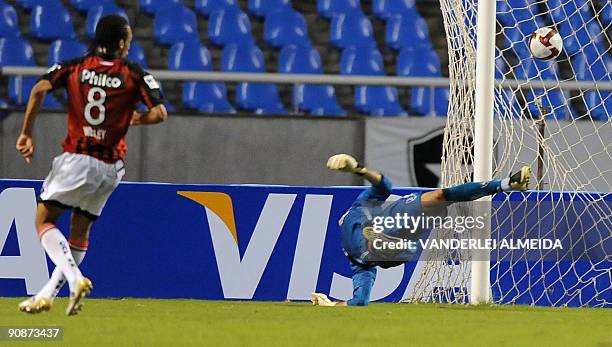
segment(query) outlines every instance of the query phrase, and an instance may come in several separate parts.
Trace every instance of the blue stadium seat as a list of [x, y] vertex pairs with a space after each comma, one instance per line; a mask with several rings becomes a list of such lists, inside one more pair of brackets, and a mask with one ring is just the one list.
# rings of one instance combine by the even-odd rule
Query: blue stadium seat
[[537, 29], [544, 26], [540, 16], [535, 16], [539, 13], [538, 10], [537, 4], [526, 0], [509, 0], [497, 2], [497, 17], [502, 24], [507, 28], [516, 28], [522, 32], [523, 36], [528, 37]]
[[237, 7], [237, 0], [196, 0], [195, 4], [195, 8], [198, 13], [207, 17], [213, 12], [219, 10], [224, 9], [230, 7]]
[[[542, 106], [551, 108], [551, 112], [554, 117], [558, 119], [567, 119], [573, 117], [573, 111], [570, 106], [570, 102], [566, 100], [565, 95], [557, 89], [545, 91], [544, 89], [523, 90], [526, 101], [528, 110], [532, 118], [540, 118], [540, 111], [536, 103], [536, 98], [540, 97], [542, 101]], [[517, 79], [526, 79], [558, 80], [562, 79], [559, 74], [557, 64], [555, 60], [546, 61], [531, 59], [524, 59], [522, 63], [514, 67], [513, 71]]]
[[411, 16], [393, 15], [387, 21], [385, 34], [387, 46], [396, 50], [401, 50], [405, 48], [422, 49], [431, 49], [431, 43], [429, 37], [429, 30], [426, 21], [418, 15]]
[[599, 17], [603, 24], [607, 27], [611, 25], [612, 21], [612, 2], [608, 1], [604, 1], [604, 4], [599, 13]]
[[280, 9], [292, 9], [292, 0], [248, 0], [248, 8], [249, 12], [257, 16], [262, 17], [266, 17], [267, 15]]
[[[20, 38], [0, 38], [0, 66], [35, 66], [34, 53], [30, 43]], [[23, 105], [29, 97], [30, 92], [37, 79], [30, 77], [10, 77], [8, 89], [9, 97], [14, 104]], [[44, 108], [57, 108], [62, 107], [52, 94], [48, 94], [43, 104]]]
[[320, 16], [330, 19], [334, 16], [338, 14], [349, 12], [353, 12], [356, 10], [361, 11], [361, 6], [359, 0], [317, 0], [317, 10]]
[[144, 69], [148, 69], [148, 65], [146, 59], [145, 52], [143, 48], [139, 43], [134, 40], [132, 40], [130, 49], [129, 50], [127, 58], [128, 59], [137, 63]]
[[162, 11], [158, 11], [155, 16], [154, 23], [154, 37], [156, 41], [162, 44], [171, 45], [178, 42], [187, 41], [191, 41], [198, 38], [199, 34], [197, 24], [197, 18], [195, 13], [187, 7], [181, 6], [167, 7]]
[[287, 8], [289, 9], [282, 9], [271, 13], [266, 16], [264, 27], [264, 38], [267, 43], [276, 48], [291, 44], [300, 45], [308, 44], [310, 41], [308, 34], [307, 24], [303, 15], [293, 9]]
[[17, 14], [14, 7], [3, 2], [0, 6], [0, 37], [17, 37], [21, 36], [19, 29], [19, 25], [18, 21]]
[[87, 46], [79, 41], [73, 40], [56, 40], [51, 44], [49, 48], [48, 59], [48, 65], [51, 66], [57, 63], [67, 60], [79, 57], [85, 55], [87, 50]]
[[[312, 115], [345, 115], [346, 113], [337, 102], [334, 87], [327, 85], [305, 85], [299, 84], [294, 86], [293, 91], [293, 100], [294, 106], [301, 111], [306, 112]], [[319, 52], [314, 48], [308, 45], [304, 46], [288, 45], [283, 48], [280, 53], [278, 71], [282, 73], [309, 74], [323, 74], [323, 69]]]
[[605, 35], [598, 23], [592, 21], [585, 25], [578, 22], [565, 21], [558, 26], [559, 32], [563, 39], [564, 50], [571, 55], [572, 55], [589, 46], [595, 47], [602, 55], [606, 50], [605, 41], [604, 39]]
[[[185, 82], [183, 86], [182, 102], [186, 107], [199, 110], [205, 112], [235, 112], [234, 108], [230, 105], [227, 96], [225, 84], [221, 83]], [[198, 71], [212, 71], [212, 62], [210, 52], [198, 41], [191, 41], [189, 42], [180, 42], [173, 45], [169, 52], [169, 70], [175, 70]]]
[[504, 35], [506, 43], [507, 44], [505, 48], [509, 48], [516, 56], [522, 59], [526, 58], [530, 58], [532, 56], [529, 49], [528, 44], [529, 40], [529, 36], [525, 36], [522, 31], [517, 28], [513, 27], [509, 27], [504, 29]]
[[[607, 54], [600, 56], [593, 54], [589, 54], [585, 52], [577, 53], [572, 59], [572, 65], [577, 80], [591, 80], [598, 81], [605, 85], [610, 85], [612, 82], [610, 75], [610, 71], [612, 71], [612, 58]], [[597, 91], [591, 90], [584, 93], [583, 97], [591, 117], [598, 120], [607, 120], [612, 117], [612, 93], [608, 91]]]
[[[286, 112], [280, 99], [276, 85], [272, 84], [252, 83], [240, 83], [237, 88], [236, 97], [236, 102], [240, 108], [247, 110], [251, 110], [259, 114], [285, 114]], [[221, 66], [221, 70], [225, 72], [265, 72], [265, 66], [263, 52], [254, 44], [229, 44], [223, 49]]]
[[123, 17], [128, 20], [127, 12], [113, 3], [107, 3], [105, 4], [93, 6], [88, 10], [86, 20], [86, 34], [92, 39], [95, 35], [95, 30], [98, 22], [102, 17], [113, 14], [117, 14]]
[[330, 28], [330, 40], [333, 45], [341, 49], [353, 46], [376, 46], [372, 24], [368, 17], [360, 11], [353, 11], [351, 12], [341, 13], [334, 16]]
[[[441, 71], [439, 57], [434, 51], [421, 49], [417, 50], [409, 49], [403, 49], [397, 57], [397, 73], [399, 76], [418, 77], [441, 77]], [[446, 116], [448, 108], [449, 93], [448, 88], [437, 88], [421, 87], [413, 87], [411, 90], [411, 108], [416, 114], [423, 115], [428, 115], [432, 114]]]
[[373, 14], [378, 18], [385, 21], [394, 15], [405, 15], [409, 16], [417, 14], [415, 3], [415, 0], [374, 0], [372, 4]]
[[585, 23], [589, 21], [592, 16], [589, 10], [590, 5], [588, 1], [581, 1], [578, 7], [576, 0], [547, 0], [545, 3], [549, 10], [548, 12], [556, 24], [569, 20], [572, 21], [579, 21]]
[[139, 0], [139, 9], [150, 15], [154, 15], [158, 10], [167, 8], [168, 7], [175, 7], [183, 4], [182, 0]]
[[104, 5], [110, 4], [115, 5], [115, 4], [114, 0], [69, 0], [70, 4], [78, 11], [81, 12], [86, 13], [90, 10], [89, 9], [95, 6]]
[[48, 41], [58, 39], [72, 39], [76, 37], [73, 27], [70, 14], [67, 9], [60, 5], [46, 5], [42, 6], [35, 6], [30, 17], [30, 34], [35, 38]]
[[[407, 114], [402, 108], [399, 102], [397, 89], [393, 87], [375, 86], [355, 86], [355, 108], [361, 112], [379, 116], [398, 116]], [[351, 47], [344, 50], [341, 57], [340, 70], [342, 74], [355, 75], [384, 75], [384, 65], [383, 58], [379, 50], [374, 47]]]
[[251, 23], [247, 14], [243, 12], [238, 8], [226, 8], [226, 9], [215, 11], [210, 15], [208, 27], [208, 35], [211, 42], [217, 45], [224, 46], [231, 43], [239, 43], [243, 42], [248, 44], [252, 42], [253, 40], [251, 32]]
[[[495, 88], [495, 99], [496, 97], [495, 109], [496, 115], [500, 113], [507, 116], [511, 115], [514, 117], [520, 117], [522, 113], [515, 94], [513, 90], [509, 89], [501, 89]], [[497, 55], [495, 61], [495, 78], [499, 80], [506, 78], [514, 78], [507, 75], [509, 71], [509, 68], [504, 59]]]
[[34, 7], [43, 5], [46, 6], [56, 5], [60, 5], [62, 4], [61, 0], [17, 0], [16, 3], [18, 6], [24, 9], [29, 11], [33, 9]]

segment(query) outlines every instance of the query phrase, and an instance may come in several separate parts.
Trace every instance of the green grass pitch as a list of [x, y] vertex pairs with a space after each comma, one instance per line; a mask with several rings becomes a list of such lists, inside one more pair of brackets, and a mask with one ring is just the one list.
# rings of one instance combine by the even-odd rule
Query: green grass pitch
[[[0, 326], [30, 326], [55, 325], [64, 327], [63, 345], [102, 346], [169, 346], [176, 347], [185, 345], [212, 346], [393, 346], [438, 346], [453, 345], [478, 346], [482, 345], [501, 346], [612, 346], [612, 311], [605, 309], [540, 308], [516, 306], [483, 306], [473, 307], [454, 305], [412, 304], [372, 304], [367, 307], [341, 308], [313, 307], [307, 303], [134, 299], [112, 300], [87, 299], [81, 315], [67, 318], [64, 314], [67, 299], [58, 299], [50, 312], [37, 315], [27, 315], [16, 311], [16, 305], [21, 299], [3, 297], [0, 301]], [[20, 342], [9, 343], [15, 345], [52, 345], [60, 342]]]

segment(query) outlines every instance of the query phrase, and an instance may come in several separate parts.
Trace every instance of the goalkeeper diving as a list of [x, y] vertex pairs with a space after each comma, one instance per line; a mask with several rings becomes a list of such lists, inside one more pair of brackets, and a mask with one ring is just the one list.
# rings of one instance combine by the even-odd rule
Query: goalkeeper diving
[[[372, 288], [376, 279], [377, 267], [387, 268], [401, 265], [410, 259], [410, 255], [414, 254], [417, 250], [396, 251], [395, 256], [386, 259], [381, 252], [377, 253], [372, 247], [375, 240], [379, 239], [392, 242], [405, 237], [401, 229], [391, 229], [381, 232], [373, 229], [373, 216], [394, 216], [400, 214], [412, 216], [433, 216], [446, 214], [446, 207], [456, 202], [473, 201], [483, 197], [506, 191], [524, 191], [528, 189], [531, 170], [527, 165], [517, 172], [504, 179], [485, 182], [469, 182], [452, 187], [425, 192], [406, 195], [393, 202], [385, 202], [392, 192], [392, 182], [381, 173], [367, 168], [359, 163], [356, 159], [347, 154], [338, 154], [329, 158], [327, 165], [329, 169], [351, 173], [361, 176], [370, 182], [371, 186], [359, 195], [340, 220], [342, 246], [349, 261], [352, 274], [353, 296], [350, 300], [334, 302], [323, 293], [312, 293], [311, 300], [314, 305], [325, 306], [363, 306], [368, 305]], [[418, 233], [412, 237], [419, 237]]]

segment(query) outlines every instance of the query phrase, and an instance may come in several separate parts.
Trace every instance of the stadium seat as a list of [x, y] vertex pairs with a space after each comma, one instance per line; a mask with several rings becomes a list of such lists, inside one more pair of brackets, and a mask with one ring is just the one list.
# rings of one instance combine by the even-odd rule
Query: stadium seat
[[385, 21], [394, 15], [405, 15], [409, 16], [417, 14], [415, 4], [415, 0], [374, 0], [372, 4], [372, 8], [374, 16], [380, 19]]
[[611, 25], [612, 21], [612, 2], [608, 1], [605, 1], [602, 8], [601, 8], [600, 12], [598, 12], [599, 17], [602, 22], [604, 26], [608, 27]]
[[[252, 83], [240, 83], [237, 88], [236, 97], [236, 102], [240, 108], [253, 111], [258, 114], [285, 114], [286, 112], [280, 99], [276, 85], [272, 84]], [[229, 44], [223, 49], [221, 66], [221, 70], [225, 72], [265, 72], [265, 66], [263, 52], [254, 44]]]
[[46, 5], [42, 6], [35, 6], [30, 17], [30, 34], [34, 37], [38, 39], [49, 41], [57, 39], [72, 39], [76, 37], [73, 26], [70, 14], [62, 5]]
[[155, 16], [154, 23], [154, 37], [156, 41], [162, 44], [171, 45], [178, 42], [186, 41], [190, 41], [198, 38], [199, 34], [197, 24], [197, 18], [195, 13], [187, 7], [181, 6], [167, 7], [162, 11], [158, 11]]
[[21, 36], [19, 29], [19, 25], [18, 21], [17, 14], [14, 7], [3, 2], [0, 6], [0, 37], [17, 37]]
[[[523, 94], [525, 97], [529, 113], [534, 118], [539, 118], [541, 113], [536, 103], [537, 97], [541, 98], [543, 106], [549, 108], [553, 116], [558, 119], [567, 119], [573, 117], [573, 111], [570, 106], [563, 93], [557, 89], [545, 91], [544, 89], [534, 89], [532, 90], [524, 90]], [[513, 71], [517, 79], [530, 80], [528, 79], [543, 80], [560, 80], [557, 64], [555, 60], [545, 61], [533, 59], [524, 59], [522, 63], [514, 67]]]
[[208, 27], [208, 35], [211, 42], [217, 45], [224, 46], [231, 43], [239, 43], [243, 42], [249, 45], [253, 40], [251, 32], [251, 23], [247, 14], [243, 12], [238, 8], [226, 8], [226, 9], [215, 11], [210, 15]]
[[[585, 23], [589, 21], [592, 16], [589, 10], [590, 4], [586, 1], [579, 2], [564, 0], [547, 0], [546, 4], [549, 10], [548, 12], [556, 24], [558, 24], [564, 21], [578, 21]], [[580, 6], [576, 5], [580, 2]]]
[[531, 54], [529, 50], [528, 43], [528, 37], [530, 36], [525, 36], [522, 31], [517, 28], [513, 27], [509, 27], [504, 29], [504, 35], [506, 43], [505, 49], [506, 47], [518, 57], [522, 59], [527, 58], [531, 58]]
[[361, 11], [361, 6], [359, 0], [317, 0], [317, 10], [320, 16], [330, 19], [334, 16], [338, 14], [349, 12], [353, 12], [356, 10]]
[[528, 37], [537, 29], [544, 26], [540, 16], [537, 16], [539, 13], [536, 2], [535, 4], [527, 0], [509, 0], [497, 2], [497, 17], [504, 26], [504, 29], [515, 28], [521, 31], [524, 37]]
[[[0, 66], [35, 66], [34, 52], [30, 43], [20, 38], [0, 38]], [[17, 105], [23, 105], [29, 97], [30, 92], [37, 79], [32, 77], [25, 77], [15, 76], [9, 78], [8, 92], [10, 100]], [[43, 107], [50, 108], [62, 107], [52, 94], [48, 94], [43, 104]]]
[[352, 75], [384, 75], [383, 57], [378, 49], [374, 47], [370, 48], [363, 48], [351, 47], [346, 49], [342, 52], [340, 64], [340, 70], [341, 74]]
[[208, 17], [212, 12], [230, 7], [238, 7], [237, 0], [195, 0], [195, 8], [198, 13], [204, 16]]
[[48, 59], [48, 65], [51, 66], [57, 63], [67, 60], [79, 57], [85, 55], [87, 50], [87, 46], [79, 41], [73, 40], [56, 40], [51, 44], [49, 48]]
[[175, 7], [183, 4], [182, 0], [139, 0], [139, 9], [148, 14], [153, 15], [159, 10], [169, 7]]
[[[589, 54], [585, 52], [579, 53], [572, 57], [572, 65], [577, 80], [595, 80], [608, 85], [611, 83], [610, 72], [612, 69], [612, 58], [608, 55], [598, 56], [594, 54]], [[594, 119], [607, 121], [612, 115], [612, 93], [609, 91], [597, 91], [592, 90], [584, 92], [583, 97], [590, 115]]]
[[266, 17], [267, 15], [280, 9], [292, 9], [292, 0], [248, 0], [248, 8], [249, 12], [259, 17]]
[[[334, 87], [327, 85], [305, 85], [299, 84], [294, 86], [293, 91], [293, 105], [299, 110], [314, 115], [332, 115], [337, 116], [347, 114], [337, 102]], [[323, 74], [323, 69], [319, 52], [314, 48], [308, 45], [304, 46], [288, 45], [283, 48], [280, 53], [278, 71], [282, 73], [307, 74]]]
[[[221, 83], [185, 82], [183, 86], [182, 102], [186, 107], [199, 110], [205, 112], [235, 112], [234, 108], [230, 105], [227, 96], [225, 84]], [[198, 71], [212, 71], [212, 62], [210, 52], [198, 41], [191, 41], [189, 42], [180, 42], [173, 45], [169, 52], [169, 70], [175, 70]]]
[[[438, 55], [432, 50], [427, 50], [421, 49], [417, 50], [409, 49], [403, 49], [397, 58], [397, 73], [399, 76], [418, 77], [441, 77], [441, 69]], [[433, 114], [443, 116], [447, 115], [449, 94], [448, 88], [413, 87], [411, 90], [411, 108], [416, 114], [423, 115], [429, 115]]]
[[130, 60], [135, 62], [139, 64], [143, 69], [147, 69], [148, 65], [146, 59], [145, 52], [143, 48], [139, 43], [134, 40], [132, 40], [130, 48], [128, 54], [127, 58]]
[[[496, 115], [499, 113], [506, 116], [520, 117], [522, 113], [520, 109], [520, 106], [517, 101], [515, 93], [510, 89], [503, 89], [495, 88], [495, 99], [496, 97], [495, 107]], [[495, 77], [497, 80], [501, 80], [505, 78], [513, 78], [508, 76], [509, 68], [504, 59], [499, 56], [496, 56], [495, 63]]]
[[[360, 112], [367, 113], [378, 116], [393, 116], [406, 115], [399, 102], [397, 89], [393, 87], [375, 86], [355, 86], [355, 106]], [[340, 70], [342, 74], [353, 75], [384, 75], [383, 57], [376, 47], [352, 47], [344, 50], [341, 55]]]
[[93, 6], [88, 10], [86, 20], [86, 34], [91, 38], [95, 36], [95, 30], [98, 22], [102, 17], [113, 14], [117, 14], [123, 17], [128, 21], [128, 17], [126, 11], [114, 4], [109, 2], [105, 4]]
[[86, 13], [90, 10], [89, 9], [95, 6], [104, 5], [110, 4], [115, 5], [115, 4], [114, 0], [69, 0], [70, 4], [78, 11], [81, 12]]
[[373, 29], [371, 21], [360, 11], [350, 11], [352, 12], [341, 13], [334, 16], [330, 28], [330, 40], [333, 45], [341, 49], [353, 46], [375, 46], [376, 44], [374, 37]]
[[59, 0], [17, 0], [16, 3], [18, 6], [24, 9], [29, 11], [33, 9], [34, 7], [43, 5], [45, 6], [56, 5], [60, 5], [63, 3]]
[[560, 34], [563, 38], [564, 49], [570, 56], [584, 49], [589, 46], [595, 47], [602, 55], [606, 50], [605, 35], [598, 23], [592, 21], [585, 25], [578, 22], [570, 22], [566, 21], [561, 23], [558, 27]]
[[431, 49], [431, 43], [429, 37], [429, 30], [426, 21], [418, 15], [412, 16], [393, 15], [387, 21], [385, 34], [387, 46], [396, 50], [401, 50], [405, 48], [422, 49]]
[[302, 45], [310, 43], [306, 21], [302, 14], [290, 8], [288, 9], [282, 9], [271, 13], [266, 16], [264, 27], [264, 38], [267, 43], [274, 47], [279, 48], [291, 44]]

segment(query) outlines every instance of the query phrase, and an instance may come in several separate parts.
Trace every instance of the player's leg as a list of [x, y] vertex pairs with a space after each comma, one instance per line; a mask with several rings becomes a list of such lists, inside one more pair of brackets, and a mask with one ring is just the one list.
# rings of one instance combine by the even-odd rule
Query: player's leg
[[[89, 235], [91, 227], [96, 218], [97, 217], [85, 211], [79, 209], [75, 209], [72, 214], [71, 219], [71, 226], [69, 242], [72, 254], [74, 255], [75, 260], [80, 264], [84, 258], [89, 244]], [[68, 315], [73, 315], [78, 313], [82, 307], [81, 299], [89, 293], [93, 287], [91, 281], [86, 279], [79, 283], [80, 288], [71, 292], [70, 301], [66, 311]], [[57, 295], [58, 290], [53, 294]]]
[[376, 267], [366, 267], [355, 263], [351, 263], [353, 290], [353, 298], [347, 301], [345, 305], [352, 306], [365, 306], [369, 305], [371, 292], [375, 282], [377, 271]]
[[[35, 220], [35, 226], [42, 243], [41, 232], [45, 234], [50, 230], [54, 228], [57, 220], [66, 209], [58, 205], [42, 202], [38, 202]], [[19, 310], [26, 313], [38, 313], [49, 310], [52, 305], [52, 300], [50, 297], [41, 295], [36, 295], [22, 302], [18, 306]], [[45, 248], [48, 255], [51, 251], [53, 254], [57, 253], [57, 245], [53, 245], [49, 251]], [[57, 270], [61, 273], [61, 270]], [[52, 232], [49, 236], [53, 234]]]
[[[72, 214], [71, 218], [70, 235], [68, 241], [72, 255], [78, 265], [80, 265], [84, 258], [88, 247], [89, 233], [93, 221], [89, 215], [78, 209], [75, 209]], [[56, 267], [52, 274], [50, 279], [47, 283], [36, 296], [38, 298], [52, 301], [57, 295], [66, 282], [66, 279], [60, 269]]]
[[524, 166], [520, 170], [509, 177], [501, 180], [494, 180], [486, 182], [472, 182], [466, 183], [452, 187], [429, 192], [421, 194], [421, 201], [424, 206], [434, 203], [446, 202], [472, 201], [489, 195], [493, 195], [500, 192], [514, 190], [523, 191], [527, 190], [531, 171], [528, 166]]

